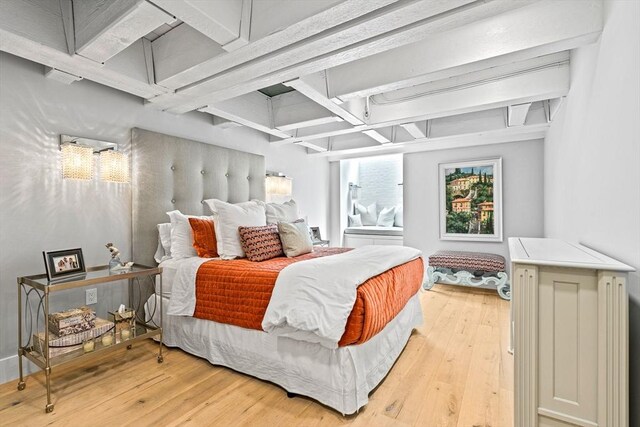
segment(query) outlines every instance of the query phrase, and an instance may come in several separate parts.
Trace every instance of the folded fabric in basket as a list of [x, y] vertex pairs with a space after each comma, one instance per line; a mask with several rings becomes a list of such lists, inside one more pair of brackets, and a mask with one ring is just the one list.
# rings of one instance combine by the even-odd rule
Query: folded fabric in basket
[[[108, 332], [114, 328], [114, 323], [105, 319], [95, 318], [95, 327], [79, 333], [63, 336], [59, 336], [51, 332], [49, 334], [49, 343], [50, 357], [54, 357], [61, 354], [76, 350], [86, 340], [96, 338]], [[35, 349], [42, 354], [44, 353], [45, 333], [41, 332], [33, 336]]]

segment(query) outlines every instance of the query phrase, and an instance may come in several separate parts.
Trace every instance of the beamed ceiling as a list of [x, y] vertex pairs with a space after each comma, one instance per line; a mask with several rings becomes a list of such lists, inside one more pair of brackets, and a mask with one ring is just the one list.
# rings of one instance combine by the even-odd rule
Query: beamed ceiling
[[211, 126], [247, 126], [268, 134], [273, 145], [298, 144], [313, 156], [326, 156], [331, 160], [362, 155], [418, 151], [542, 138], [570, 87], [569, 50], [595, 41], [603, 30], [602, 0], [555, 1], [551, 0], [1, 0], [0, 5], [0, 50], [46, 65], [45, 76], [69, 84], [84, 78], [146, 99], [146, 107], [180, 114], [197, 111], [212, 115]]

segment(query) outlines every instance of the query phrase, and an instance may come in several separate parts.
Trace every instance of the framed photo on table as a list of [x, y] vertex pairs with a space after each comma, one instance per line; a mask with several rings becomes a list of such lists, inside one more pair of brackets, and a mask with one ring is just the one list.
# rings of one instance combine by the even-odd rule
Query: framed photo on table
[[77, 248], [75, 249], [69, 249], [53, 251], [43, 251], [43, 255], [45, 264], [47, 277], [51, 281], [67, 277], [74, 276], [86, 273], [86, 269], [81, 248]]
[[502, 211], [502, 158], [446, 163], [439, 165], [439, 184], [440, 240], [499, 242], [503, 242]]

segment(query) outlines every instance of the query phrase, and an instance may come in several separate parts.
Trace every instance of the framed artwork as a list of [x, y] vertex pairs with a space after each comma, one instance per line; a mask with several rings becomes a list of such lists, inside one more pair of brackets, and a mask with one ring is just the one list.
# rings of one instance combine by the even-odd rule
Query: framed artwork
[[502, 223], [502, 189], [501, 158], [478, 160], [439, 164], [439, 182], [440, 240], [499, 242], [503, 242]]
[[313, 241], [315, 242], [320, 241], [322, 240], [320, 231], [319, 227], [309, 227], [312, 240]]
[[82, 274], [86, 272], [83, 256], [81, 247], [74, 249], [70, 249], [54, 251], [44, 251], [43, 255], [45, 263], [47, 277], [50, 281], [71, 276]]

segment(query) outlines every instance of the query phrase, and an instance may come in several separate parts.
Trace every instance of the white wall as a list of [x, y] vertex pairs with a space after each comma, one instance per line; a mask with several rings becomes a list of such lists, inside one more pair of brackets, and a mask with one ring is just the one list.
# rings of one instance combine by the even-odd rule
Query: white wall
[[[404, 159], [404, 245], [421, 249], [426, 257], [437, 250], [462, 250], [486, 252], [500, 254], [508, 260], [508, 247], [507, 238], [512, 237], [543, 237], [543, 142], [538, 140], [466, 148], [405, 154]], [[503, 227], [504, 241], [500, 243], [444, 241], [439, 239], [439, 205], [438, 163], [493, 158], [502, 156], [503, 192]]]
[[[0, 383], [18, 374], [14, 369], [17, 343], [16, 332], [16, 276], [43, 273], [42, 250], [83, 247], [87, 266], [103, 264], [109, 259], [104, 243], [113, 242], [123, 251], [123, 258], [130, 257], [131, 235], [131, 185], [104, 183], [96, 179], [88, 183], [61, 179], [59, 141], [60, 133], [118, 142], [126, 152], [130, 152], [130, 128], [137, 127], [265, 155], [267, 169], [282, 172], [293, 178], [293, 195], [311, 224], [326, 230], [329, 210], [329, 163], [321, 159], [309, 160], [302, 148], [292, 146], [271, 148], [265, 135], [247, 128], [236, 128], [225, 131], [212, 127], [210, 116], [198, 112], [179, 116], [154, 110], [137, 97], [87, 81], [76, 82], [69, 86], [44, 78], [42, 66], [1, 52], [0, 64]], [[120, 301], [123, 295], [99, 287], [100, 309]], [[84, 296], [82, 292], [64, 296], [55, 307], [84, 303]]]
[[[640, 1], [605, 1], [605, 29], [598, 43], [571, 52], [571, 90], [545, 140], [545, 234], [549, 237], [557, 237], [580, 242], [640, 269]], [[630, 276], [630, 391], [631, 425], [640, 425], [640, 277], [637, 271]]]

